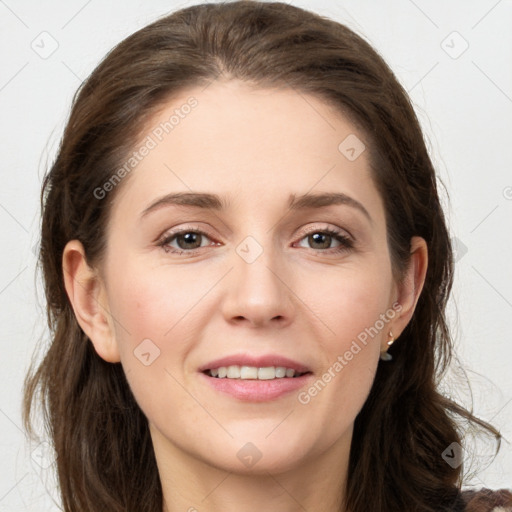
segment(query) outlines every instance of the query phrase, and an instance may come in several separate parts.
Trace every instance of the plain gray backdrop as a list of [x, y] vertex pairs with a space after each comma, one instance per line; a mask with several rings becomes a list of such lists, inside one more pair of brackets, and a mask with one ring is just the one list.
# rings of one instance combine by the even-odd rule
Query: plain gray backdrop
[[[409, 93], [423, 127], [431, 155], [450, 198], [440, 188], [457, 254], [456, 278], [449, 314], [459, 358], [471, 383], [474, 412], [499, 427], [504, 437], [500, 454], [490, 466], [489, 444], [478, 443], [483, 471], [467, 480], [466, 486], [512, 487], [512, 338], [509, 332], [512, 313], [512, 10], [512, 0], [453, 0], [449, 2], [420, 0], [373, 1], [369, 0], [295, 0], [288, 2], [338, 20], [365, 37], [383, 55]], [[52, 469], [52, 457], [47, 444], [27, 443], [21, 425], [21, 391], [24, 376], [39, 338], [46, 336], [44, 299], [39, 275], [35, 271], [39, 221], [39, 196], [43, 174], [52, 161], [69, 112], [72, 94], [107, 52], [129, 34], [169, 12], [198, 2], [117, 0], [26, 1], [0, 0], [0, 121], [1, 155], [0, 219], [2, 248], [0, 264], [0, 307], [2, 338], [0, 405], [0, 512], [58, 510], [49, 496], [57, 496]], [[471, 397], [461, 384], [459, 372], [448, 375], [442, 387], [469, 406]]]

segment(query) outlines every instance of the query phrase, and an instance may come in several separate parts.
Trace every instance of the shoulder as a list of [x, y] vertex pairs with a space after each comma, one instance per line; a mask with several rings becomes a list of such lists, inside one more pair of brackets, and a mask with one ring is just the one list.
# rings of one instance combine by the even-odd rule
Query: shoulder
[[493, 490], [484, 488], [479, 490], [473, 489], [462, 491], [461, 496], [465, 506], [464, 512], [512, 512], [512, 491], [507, 489]]

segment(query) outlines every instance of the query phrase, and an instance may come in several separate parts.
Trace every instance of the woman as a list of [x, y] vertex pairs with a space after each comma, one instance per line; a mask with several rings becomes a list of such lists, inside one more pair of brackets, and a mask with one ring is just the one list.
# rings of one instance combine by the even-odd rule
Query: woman
[[53, 339], [43, 362], [26, 380], [25, 420], [28, 430], [31, 408], [40, 390], [47, 413], [47, 424], [55, 447], [62, 500], [65, 511], [257, 511], [462, 511], [512, 507], [509, 491], [462, 493], [462, 421], [469, 421], [500, 439], [498, 431], [437, 391], [437, 380], [450, 361], [452, 348], [444, 311], [452, 285], [453, 257], [434, 172], [413, 107], [390, 69], [367, 43], [343, 25], [284, 3], [238, 2], [185, 8], [136, 32], [112, 50], [78, 91], [55, 163], [44, 181], [41, 257]]

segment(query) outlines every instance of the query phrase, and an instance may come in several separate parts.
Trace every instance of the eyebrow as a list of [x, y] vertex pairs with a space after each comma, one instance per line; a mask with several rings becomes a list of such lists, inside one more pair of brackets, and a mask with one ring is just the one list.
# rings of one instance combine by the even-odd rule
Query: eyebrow
[[[161, 197], [149, 205], [141, 214], [141, 218], [143, 218], [153, 211], [169, 206], [181, 206], [205, 209], [210, 209], [216, 211], [226, 210], [230, 207], [231, 203], [226, 199], [215, 194], [208, 193], [186, 192], [181, 192], [177, 193], [171, 193]], [[288, 206], [290, 210], [295, 211], [307, 209], [317, 209], [334, 205], [346, 205], [356, 209], [363, 213], [371, 223], [374, 223], [367, 209], [357, 200], [343, 193], [324, 193], [308, 194], [310, 193], [299, 196], [292, 194], [289, 197]]]

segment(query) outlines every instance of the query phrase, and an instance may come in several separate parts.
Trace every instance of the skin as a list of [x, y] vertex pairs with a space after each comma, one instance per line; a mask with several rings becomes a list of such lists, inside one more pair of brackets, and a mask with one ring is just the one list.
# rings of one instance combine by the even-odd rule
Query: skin
[[[427, 246], [422, 238], [411, 239], [411, 260], [403, 286], [393, 280], [383, 204], [370, 174], [366, 150], [352, 162], [337, 147], [351, 133], [364, 142], [364, 137], [350, 122], [319, 99], [290, 89], [256, 89], [237, 81], [217, 82], [206, 88], [192, 88], [173, 98], [150, 122], [144, 136], [194, 95], [199, 104], [144, 158], [120, 186], [108, 225], [107, 253], [100, 268], [88, 267], [80, 241], [69, 241], [63, 253], [63, 268], [67, 292], [78, 321], [101, 357], [110, 362], [121, 361], [132, 390], [149, 423], [164, 493], [164, 510], [221, 512], [274, 510], [279, 512], [344, 510], [344, 492], [353, 424], [371, 389], [379, 361], [391, 331], [397, 339], [411, 318], [424, 282], [427, 265]], [[299, 403], [296, 391], [269, 402], [250, 403], [219, 393], [201, 380], [197, 367], [217, 358], [236, 353], [277, 353], [307, 364], [317, 379], [347, 351], [358, 335], [371, 326], [398, 301], [401, 309], [308, 404]], [[212, 192], [230, 199], [229, 209], [219, 211], [169, 206], [156, 209], [141, 220], [143, 209], [168, 192]], [[287, 208], [288, 195], [336, 191], [347, 194], [364, 205], [372, 220], [348, 204], [292, 212]], [[175, 228], [207, 231], [195, 246], [173, 238], [170, 247], [196, 253], [172, 254], [157, 245], [157, 239]], [[316, 242], [307, 236], [327, 228], [336, 229], [355, 242], [352, 248], [335, 253], [340, 244], [334, 237]], [[235, 249], [250, 234], [264, 251], [253, 263], [246, 262]], [[159, 348], [160, 355], [147, 367], [133, 353], [145, 338]], [[236, 454], [250, 441], [262, 456], [251, 468], [243, 464]]]

